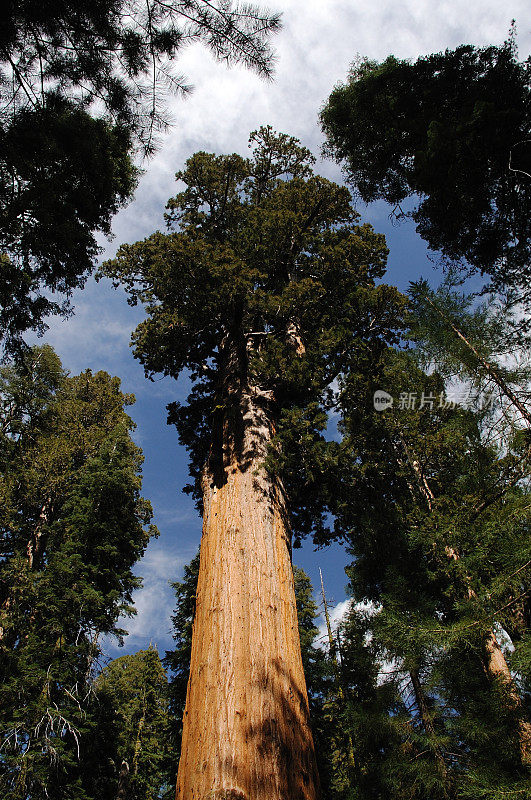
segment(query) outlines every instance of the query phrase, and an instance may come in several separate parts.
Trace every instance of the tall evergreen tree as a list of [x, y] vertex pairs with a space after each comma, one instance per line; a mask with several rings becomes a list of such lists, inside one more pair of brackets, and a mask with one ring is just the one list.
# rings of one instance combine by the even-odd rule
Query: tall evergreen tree
[[165, 653], [164, 664], [169, 673], [169, 698], [171, 717], [171, 743], [168, 770], [171, 777], [168, 797], [174, 797], [181, 746], [183, 717], [185, 708], [187, 688], [189, 679], [192, 644], [192, 631], [196, 605], [196, 598], [199, 570], [199, 551], [190, 563], [184, 567], [183, 580], [172, 584], [176, 598], [176, 604], [172, 619], [172, 634], [175, 644], [172, 650]]
[[[529, 587], [528, 445], [517, 438], [510, 449], [499, 452], [482, 439], [481, 412], [449, 407], [439, 375], [421, 373], [410, 354], [387, 352], [369, 381], [353, 375], [344, 382], [344, 439], [336, 451], [340, 481], [332, 500], [338, 533], [346, 534], [354, 561], [349, 573], [354, 598], [371, 602], [376, 610], [368, 625], [372, 643], [401, 679], [401, 697], [411, 715], [408, 728], [393, 726], [401, 756], [395, 765], [397, 797], [415, 797], [406, 790], [413, 780], [422, 797], [500, 797], [524, 791], [529, 763], [530, 726], [526, 700], [525, 667], [520, 677], [518, 656], [513, 666], [500, 645], [500, 635], [514, 627], [524, 639], [528, 636], [522, 614]], [[384, 386], [395, 395], [395, 406], [383, 412], [373, 409], [373, 393]], [[393, 746], [387, 766], [400, 754]], [[496, 768], [491, 768], [497, 747]]]
[[412, 283], [409, 292], [412, 310], [410, 338], [415, 342], [415, 350], [421, 364], [428, 368], [435, 368], [447, 381], [458, 380], [469, 390], [470, 399], [478, 406], [488, 405], [499, 418], [512, 419], [509, 432], [514, 433], [515, 427], [531, 427], [531, 414], [528, 407], [531, 361], [528, 337], [519, 336], [519, 324], [506, 305], [492, 302], [476, 303], [474, 297], [456, 289], [449, 278], [434, 292], [423, 279]]
[[89, 796], [103, 800], [156, 800], [168, 787], [168, 776], [166, 772], [170, 742], [169, 734], [171, 718], [169, 709], [167, 677], [156, 649], [151, 644], [148, 649], [112, 660], [100, 673], [93, 683], [92, 724], [90, 732], [83, 740], [82, 783]]
[[0, 451], [2, 457], [0, 599], [1, 604], [0, 667], [2, 676], [0, 723], [3, 755], [0, 764], [0, 784], [6, 798], [70, 797], [79, 783], [79, 762], [83, 734], [89, 724], [88, 711], [92, 671], [99, 652], [98, 638], [104, 634], [122, 635], [117, 625], [120, 614], [132, 612], [131, 593], [141, 582], [131, 571], [155, 529], [150, 528], [151, 506], [140, 497], [142, 455], [130, 436], [133, 423], [123, 409], [133, 398], [120, 392], [119, 380], [102, 372], [66, 377], [52, 349], [45, 347], [28, 351], [25, 364], [3, 368], [1, 378], [3, 429]]
[[[394, 338], [398, 292], [374, 282], [386, 269], [384, 240], [368, 226], [359, 226], [347, 190], [312, 174], [310, 154], [296, 140], [264, 128], [251, 136], [252, 158], [197, 153], [178, 176], [187, 187], [168, 203], [168, 222], [179, 230], [167, 234], [155, 233], [143, 242], [123, 246], [104, 271], [127, 288], [132, 301], [144, 302], [149, 316], [133, 334], [136, 352], [149, 374], [160, 372], [176, 377], [187, 367], [195, 384], [186, 406], [172, 405], [169, 419], [177, 424], [181, 441], [190, 448], [194, 490], [203, 508], [204, 521], [191, 666], [176, 796], [205, 796], [213, 792], [250, 793], [257, 798], [314, 798], [318, 788], [299, 641], [290, 554], [290, 498], [285, 484], [263, 465], [281, 416], [319, 405], [342, 365], [344, 353]], [[313, 503], [309, 493], [291, 520], [298, 532], [323, 527], [323, 513], [303, 514]]]

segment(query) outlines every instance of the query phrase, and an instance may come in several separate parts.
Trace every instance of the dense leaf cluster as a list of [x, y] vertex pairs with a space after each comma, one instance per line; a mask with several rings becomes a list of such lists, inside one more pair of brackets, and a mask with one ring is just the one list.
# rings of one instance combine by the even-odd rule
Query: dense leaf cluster
[[163, 92], [169, 88], [186, 91], [185, 79], [175, 71], [176, 55], [190, 42], [201, 41], [220, 62], [241, 63], [267, 76], [271, 75], [272, 61], [269, 36], [280, 27], [280, 15], [268, 13], [249, 3], [235, 3], [230, 0], [173, 0], [167, 3], [157, 0], [141, 3], [130, 0], [99, 0], [95, 2], [64, 0], [48, 0], [44, 2], [7, 0], [0, 39], [0, 103], [10, 112], [22, 108], [44, 108], [49, 98], [54, 95], [75, 100], [77, 106], [99, 108], [136, 135], [147, 152], [153, 149], [153, 135], [164, 123]]
[[[360, 225], [346, 189], [312, 173], [312, 156], [294, 139], [264, 127], [251, 136], [252, 158], [196, 153], [177, 177], [186, 188], [168, 203], [168, 225], [179, 227], [174, 233], [156, 233], [139, 243], [121, 246], [115, 259], [105, 264], [102, 272], [126, 287], [132, 303], [143, 302], [149, 316], [133, 333], [135, 352], [149, 376], [158, 372], [176, 377], [185, 369], [192, 377], [193, 389], [186, 406], [170, 405], [169, 421], [177, 423], [181, 442], [191, 450], [191, 471], [199, 497], [201, 471], [216, 445], [216, 431], [245, 391], [261, 392], [271, 398], [270, 416], [277, 421], [285, 414], [303, 415], [326, 402], [330, 385], [347, 362], [395, 341], [405, 299], [395, 289], [377, 282], [384, 272], [387, 252], [384, 240], [367, 225]], [[306, 530], [319, 523], [320, 515], [303, 517], [304, 499], [293, 504], [301, 512], [295, 523]]]
[[[441, 377], [418, 370], [413, 353], [384, 352], [371, 376], [349, 375], [342, 390], [343, 438], [334, 450], [337, 480], [329, 506], [336, 516], [336, 533], [344, 537], [354, 560], [348, 571], [354, 603], [344, 625], [341, 653], [348, 705], [337, 708], [335, 725], [349, 725], [357, 759], [358, 777], [347, 779], [340, 797], [448, 798], [517, 796], [525, 790], [529, 775], [529, 542], [528, 443], [518, 436], [502, 450], [485, 436], [485, 411], [448, 407]], [[395, 396], [395, 406], [383, 412], [373, 409], [373, 392], [383, 386]], [[417, 396], [415, 408], [398, 405], [396, 399], [412, 392]], [[495, 649], [510, 635], [512, 654]], [[432, 401], [419, 408], [422, 393]]]
[[513, 39], [500, 46], [477, 48], [470, 45], [423, 57], [412, 63], [390, 56], [382, 63], [362, 61], [353, 68], [347, 83], [334, 89], [321, 115], [329, 153], [343, 162], [347, 177], [365, 201], [383, 198], [401, 215], [401, 202], [412, 196], [417, 204], [411, 213], [419, 232], [431, 248], [454, 260], [464, 259], [491, 279], [491, 288], [529, 297], [530, 223], [531, 180], [529, 176], [529, 142], [531, 123], [530, 88], [530, 61], [519, 63]]
[[92, 726], [83, 741], [81, 764], [83, 786], [88, 796], [105, 800], [152, 800], [161, 796], [161, 792], [175, 793], [173, 781], [169, 792], [167, 769], [168, 761], [174, 759], [169, 736], [171, 720], [168, 698], [168, 681], [157, 650], [151, 644], [148, 649], [114, 659], [99, 674], [93, 684], [94, 696], [92, 703]]
[[0, 331], [8, 351], [17, 348], [22, 333], [30, 328], [43, 333], [47, 314], [64, 312], [68, 306], [64, 300], [75, 288], [82, 287], [99, 251], [96, 234], [110, 235], [112, 217], [131, 196], [136, 183], [136, 171], [130, 159], [131, 137], [127, 129], [90, 116], [84, 109], [75, 106], [71, 101], [55, 97], [48, 100], [44, 107], [26, 108], [13, 115], [0, 130]]
[[156, 150], [157, 132], [167, 126], [167, 91], [188, 89], [175, 69], [176, 56], [185, 44], [200, 40], [219, 60], [242, 63], [268, 77], [273, 59], [268, 38], [279, 26], [279, 17], [248, 4], [199, 0], [139, 3], [134, 0], [102, 0], [74, 2], [70, 0], [10, 1], [4, 4], [0, 37], [0, 263], [0, 335], [8, 351], [18, 348], [22, 334], [29, 329], [44, 331], [46, 315], [66, 312], [71, 291], [83, 286], [99, 252], [97, 235], [109, 236], [112, 217], [132, 196], [138, 171], [133, 165], [133, 154], [139, 145], [145, 156]]

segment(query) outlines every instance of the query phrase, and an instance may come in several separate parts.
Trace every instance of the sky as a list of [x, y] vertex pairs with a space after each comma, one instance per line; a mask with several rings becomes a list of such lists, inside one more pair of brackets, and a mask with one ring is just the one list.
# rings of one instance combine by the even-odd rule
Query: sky
[[[283, 28], [274, 38], [276, 65], [273, 80], [267, 82], [241, 67], [228, 68], [214, 61], [205, 49], [195, 44], [181, 54], [177, 68], [195, 88], [188, 97], [171, 99], [172, 126], [155, 157], [142, 165], [144, 170], [133, 202], [116, 216], [113, 227], [114, 239], [104, 243], [102, 258], [112, 257], [121, 242], [134, 242], [164, 228], [163, 213], [166, 200], [177, 191], [174, 174], [195, 151], [246, 154], [249, 132], [269, 123], [273, 128], [299, 138], [317, 157], [316, 172], [342, 183], [341, 169], [334, 162], [320, 160], [322, 137], [317, 116], [333, 87], [344, 79], [356, 54], [380, 61], [390, 54], [408, 59], [469, 43], [479, 46], [503, 43], [515, 18], [521, 59], [530, 53], [531, 35], [527, 0], [346, 0], [271, 0], [268, 8], [282, 13]], [[145, 453], [143, 495], [152, 501], [160, 537], [152, 541], [135, 571], [144, 578], [144, 587], [135, 593], [136, 616], [123, 622], [129, 634], [122, 649], [111, 639], [104, 644], [108, 657], [130, 653], [154, 643], [162, 654], [171, 647], [170, 622], [174, 596], [168, 582], [181, 579], [183, 567], [200, 547], [201, 523], [191, 499], [180, 491], [187, 481], [187, 454], [178, 444], [176, 430], [166, 425], [166, 404], [186, 398], [187, 380], [146, 380], [129, 347], [130, 334], [142, 318], [142, 309], [128, 307], [124, 292], [113, 290], [108, 281], [91, 281], [73, 298], [76, 313], [67, 321], [52, 319], [44, 340], [53, 345], [72, 375], [86, 368], [105, 370], [121, 377], [123, 390], [136, 394], [136, 403], [129, 411], [137, 426], [134, 437]], [[410, 224], [391, 225], [388, 207], [382, 202], [358, 208], [363, 218], [386, 236], [390, 252], [387, 281], [402, 289], [421, 275], [433, 282], [439, 277], [425, 247]], [[344, 566], [350, 561], [340, 544], [315, 551], [310, 541], [294, 552], [294, 562], [306, 570], [317, 590], [320, 566], [335, 619], [346, 609]]]

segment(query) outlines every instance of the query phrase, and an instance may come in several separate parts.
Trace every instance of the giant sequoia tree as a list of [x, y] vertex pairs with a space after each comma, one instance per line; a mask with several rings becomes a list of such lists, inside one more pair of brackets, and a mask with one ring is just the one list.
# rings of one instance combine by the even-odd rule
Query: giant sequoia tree
[[[312, 156], [296, 140], [264, 128], [251, 136], [253, 156], [194, 154], [178, 177], [186, 188], [168, 203], [168, 224], [178, 230], [121, 247], [115, 260], [106, 265], [106, 273], [127, 286], [132, 302], [142, 301], [149, 315], [133, 334], [136, 353], [149, 375], [158, 372], [176, 377], [186, 368], [194, 385], [186, 406], [172, 405], [169, 416], [191, 453], [193, 489], [203, 509], [204, 522], [191, 661], [177, 788], [178, 798], [205, 798], [216, 794], [260, 799], [315, 798], [319, 793], [298, 632], [290, 553], [290, 520], [299, 530], [322, 524], [320, 515], [290, 514], [290, 499], [280, 476], [273, 476], [264, 465], [270, 443], [282, 420], [320, 404], [348, 353], [366, 351], [386, 339], [392, 340], [398, 293], [373, 281], [385, 272], [385, 242], [367, 226], [359, 226], [347, 190], [311, 173]], [[312, 507], [312, 497], [301, 494], [300, 503]]]

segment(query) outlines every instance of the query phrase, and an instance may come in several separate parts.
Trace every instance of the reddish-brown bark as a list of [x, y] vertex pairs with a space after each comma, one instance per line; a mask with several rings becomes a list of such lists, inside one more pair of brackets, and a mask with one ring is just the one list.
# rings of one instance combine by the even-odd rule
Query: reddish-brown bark
[[487, 674], [490, 680], [500, 682], [506, 688], [509, 705], [518, 713], [518, 733], [522, 762], [531, 766], [531, 725], [523, 715], [522, 702], [506, 660], [502, 650], [493, 631], [489, 631], [485, 644], [485, 662]]
[[203, 474], [204, 520], [191, 659], [176, 796], [178, 800], [234, 799], [245, 800], [315, 800], [319, 791], [299, 637], [286, 509], [281, 484], [266, 473], [263, 462], [273, 428], [269, 412], [272, 396], [254, 387], [241, 389], [241, 382], [233, 394], [234, 402], [221, 427], [221, 459], [212, 457]]

